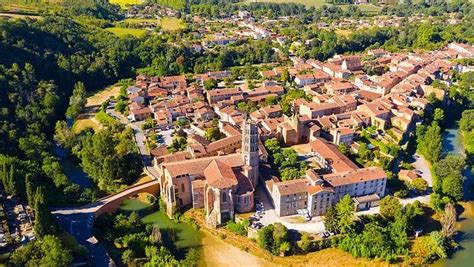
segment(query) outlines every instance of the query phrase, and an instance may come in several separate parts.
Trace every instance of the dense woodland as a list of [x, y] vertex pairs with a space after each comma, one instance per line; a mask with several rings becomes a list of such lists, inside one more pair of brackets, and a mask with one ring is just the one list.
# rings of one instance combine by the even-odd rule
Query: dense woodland
[[[133, 78], [137, 72], [155, 75], [168, 75], [196, 73], [242, 66], [251, 69], [250, 65], [279, 61], [279, 57], [273, 49], [270, 41], [243, 41], [225, 48], [200, 54], [181, 44], [175, 45], [175, 41], [193, 30], [191, 26], [175, 34], [149, 35], [139, 38], [129, 36], [120, 38], [104, 30], [107, 25], [123, 18], [119, 8], [105, 0], [64, 0], [59, 6], [51, 5], [48, 10], [41, 10], [42, 19], [0, 20], [0, 178], [7, 193], [19, 197], [35, 209], [35, 228], [41, 247], [31, 243], [14, 254], [12, 262], [19, 265], [66, 265], [83, 251], [74, 245], [63, 246], [65, 241], [55, 237], [59, 231], [50, 217], [48, 207], [88, 203], [103, 194], [118, 190], [121, 186], [132, 183], [137, 177], [141, 168], [136, 148], [129, 142], [131, 133], [122, 127], [112, 124], [99, 132], [85, 131], [76, 135], [68, 128], [83, 108], [86, 95], [124, 78]], [[331, 19], [360, 14], [355, 8], [348, 13], [336, 6], [308, 9], [296, 4], [263, 4], [235, 5], [234, 1], [189, 1], [157, 0], [157, 2], [178, 9], [183, 13], [214, 17], [225, 16], [225, 12], [234, 13], [240, 9], [249, 10], [257, 16], [298, 16], [282, 34], [313, 39], [310, 47], [298, 50], [296, 54], [306, 58], [327, 59], [336, 53], [357, 52], [380, 46], [392, 51], [420, 49], [434, 49], [452, 41], [473, 43], [474, 39], [473, 12], [467, 1], [452, 1], [448, 4], [437, 1], [422, 1], [417, 4], [406, 3], [384, 8], [381, 13], [406, 16], [418, 13], [442, 17], [449, 11], [460, 11], [461, 24], [447, 26], [441, 23], [414, 24], [406, 21], [403, 28], [380, 28], [354, 32], [345, 38], [332, 31], [320, 30], [314, 27], [303, 27], [301, 23], [311, 23], [322, 17]], [[56, 144], [63, 146], [79, 159], [83, 168], [93, 178], [94, 188], [84, 190], [68, 180], [54, 152]], [[472, 125], [472, 75], [461, 75], [455, 91], [459, 104], [470, 109], [464, 113], [461, 122], [468, 151], [473, 152], [474, 129]], [[444, 155], [436, 149], [424, 148], [421, 140], [419, 149], [434, 161], [438, 161], [436, 177], [445, 177], [454, 183], [458, 183], [461, 160]], [[293, 151], [274, 149], [273, 162], [281, 173], [291, 178], [307, 168], [296, 163]], [[449, 203], [462, 197], [459, 192], [440, 181], [434, 190], [439, 196], [441, 210]], [[434, 119], [419, 129], [418, 135], [430, 140], [440, 137], [439, 123]], [[289, 113], [289, 102], [295, 92], [284, 97], [282, 105], [285, 113]], [[368, 229], [366, 237], [380, 228], [374, 222]], [[363, 230], [353, 234], [365, 239]], [[368, 256], [392, 256], [375, 252]], [[48, 257], [51, 251], [58, 252], [58, 257]], [[452, 169], [454, 174], [446, 173], [444, 165]], [[390, 249], [399, 249], [395, 243]], [[268, 244], [274, 248], [282, 245]], [[384, 224], [396, 224], [385, 220]], [[354, 248], [342, 247], [348, 251]]]

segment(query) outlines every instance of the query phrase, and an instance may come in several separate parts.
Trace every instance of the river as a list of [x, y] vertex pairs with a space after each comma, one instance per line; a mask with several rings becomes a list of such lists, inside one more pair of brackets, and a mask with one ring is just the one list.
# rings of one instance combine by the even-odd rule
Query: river
[[[460, 249], [449, 258], [439, 261], [434, 264], [436, 266], [464, 266], [468, 267], [473, 266], [474, 260], [474, 181], [474, 177], [469, 168], [464, 173], [466, 179], [464, 193], [465, 202], [460, 203], [464, 209], [463, 213], [461, 214], [457, 224], [459, 235]], [[443, 140], [443, 150], [449, 153], [463, 154], [464, 150], [461, 135], [457, 126], [446, 130]]]
[[72, 156], [68, 154], [67, 150], [64, 149], [56, 145], [55, 150], [55, 154], [59, 159], [63, 168], [65, 176], [72, 182], [78, 184], [82, 188], [88, 188], [92, 187], [92, 185], [89, 177], [82, 169], [79, 164], [77, 159]]

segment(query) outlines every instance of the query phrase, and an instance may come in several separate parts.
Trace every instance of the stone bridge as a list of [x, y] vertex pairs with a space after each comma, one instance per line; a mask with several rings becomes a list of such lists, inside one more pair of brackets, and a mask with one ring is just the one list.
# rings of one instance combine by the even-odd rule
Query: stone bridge
[[154, 180], [144, 183], [132, 186], [120, 192], [102, 198], [93, 203], [85, 205], [80, 207], [70, 208], [52, 209], [51, 213], [55, 218], [61, 227], [75, 237], [78, 242], [88, 248], [93, 266], [116, 266], [105, 250], [93, 235], [93, 231], [92, 231], [94, 220], [100, 215], [104, 213], [111, 213], [116, 212], [120, 205], [123, 201], [140, 193], [149, 193], [157, 196], [160, 190], [159, 180], [154, 179]]

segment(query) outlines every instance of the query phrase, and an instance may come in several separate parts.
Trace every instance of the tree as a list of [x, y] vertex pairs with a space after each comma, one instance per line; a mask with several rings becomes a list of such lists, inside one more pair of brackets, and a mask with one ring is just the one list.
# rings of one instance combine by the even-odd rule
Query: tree
[[73, 131], [68, 127], [66, 122], [61, 120], [62, 121], [57, 121], [55, 127], [55, 131], [54, 140], [61, 146], [65, 148], [70, 148], [74, 145], [75, 141], [75, 135]]
[[81, 82], [77, 82], [74, 87], [72, 96], [70, 98], [69, 102], [69, 106], [66, 112], [66, 116], [74, 121], [81, 112], [86, 103], [86, 92], [85, 85]]
[[443, 109], [439, 108], [435, 108], [433, 116], [433, 120], [437, 122], [439, 124], [443, 123], [443, 122], [445, 118], [445, 114]]
[[47, 235], [42, 238], [38, 238], [30, 242], [26, 245], [16, 250], [12, 255], [10, 259], [13, 264], [20, 266], [69, 266], [73, 258], [71, 254], [70, 250], [66, 249], [65, 247], [57, 237], [51, 235]]
[[[458, 182], [462, 181], [462, 171], [465, 166], [465, 158], [460, 155], [449, 154], [445, 158], [434, 164], [433, 187], [433, 192], [442, 193], [444, 189], [447, 193], [453, 190], [458, 193], [463, 188], [459, 188], [459, 184], [454, 186], [451, 182]], [[445, 183], [444, 181], [449, 175], [453, 175], [449, 181]]]
[[403, 207], [402, 205], [396, 197], [388, 195], [388, 196], [384, 197], [380, 202], [380, 214], [384, 217], [390, 220], [392, 220], [401, 213]]
[[271, 252], [273, 247], [273, 233], [274, 227], [271, 223], [270, 225], [264, 227], [258, 231], [258, 242], [260, 246], [261, 247]]
[[122, 253], [122, 257], [121, 258], [123, 262], [129, 265], [133, 262], [135, 258], [135, 254], [133, 250], [131, 249], [127, 249]]
[[303, 233], [299, 242], [298, 241], [298, 245], [302, 252], [306, 253], [310, 250], [311, 246], [311, 241], [308, 234], [307, 233]]
[[46, 235], [54, 232], [54, 228], [53, 223], [49, 209], [48, 209], [43, 191], [43, 187], [37, 187], [37, 190], [35, 194], [35, 201], [34, 210], [35, 220], [34, 229], [35, 233], [38, 237], [42, 237]]
[[258, 242], [261, 247], [271, 252], [272, 254], [277, 255], [281, 253], [285, 254], [290, 251], [291, 247], [289, 243], [288, 229], [284, 225], [280, 223], [276, 223], [274, 224], [268, 225], [264, 227], [258, 231]]
[[446, 249], [444, 243], [444, 237], [437, 231], [433, 231], [435, 232], [431, 232], [429, 236], [424, 236], [419, 238], [418, 242], [415, 242], [412, 249], [412, 253], [415, 258], [419, 258], [420, 263], [424, 264], [433, 262], [437, 259], [442, 258], [446, 258], [447, 254]]
[[443, 179], [442, 184], [442, 192], [443, 194], [448, 196], [455, 200], [461, 200], [463, 196], [463, 183], [464, 177], [461, 175], [456, 173], [452, 173]]
[[280, 150], [281, 149], [279, 141], [275, 138], [272, 138], [265, 140], [264, 145], [265, 147], [271, 155], [278, 153]]
[[350, 196], [346, 194], [336, 205], [336, 208], [339, 220], [338, 228], [342, 234], [352, 233], [355, 227], [354, 212], [354, 204]]
[[224, 134], [220, 132], [219, 128], [217, 126], [213, 126], [211, 127], [206, 129], [205, 132], [205, 137], [208, 141], [213, 142], [223, 138], [225, 135]]
[[445, 238], [449, 238], [453, 237], [456, 232], [456, 225], [455, 227], [456, 221], [456, 216], [457, 216], [455, 208], [453, 204], [447, 202], [444, 212], [441, 217], [441, 222], [442, 228], [441, 233]]
[[427, 181], [422, 178], [415, 178], [409, 185], [409, 187], [410, 189], [418, 192], [421, 193], [425, 192], [428, 188], [428, 185]]
[[287, 68], [284, 68], [282, 72], [280, 80], [284, 83], [286, 83], [290, 81], [290, 76], [289, 72]]
[[339, 220], [336, 208], [333, 206], [332, 206], [327, 209], [325, 214], [324, 217], [324, 221], [325, 229], [330, 232], [335, 232], [338, 230], [339, 224]]
[[427, 127], [421, 126], [417, 127], [416, 133], [417, 137], [418, 149], [423, 156], [431, 162], [435, 162], [439, 161], [441, 155], [442, 141], [441, 129], [436, 121], [433, 121], [431, 125]]
[[204, 89], [207, 90], [212, 90], [216, 88], [217, 88], [218, 83], [217, 80], [213, 79], [207, 79], [209, 80], [205, 80], [203, 84], [204, 85]]
[[407, 232], [409, 224], [408, 217], [405, 213], [399, 213], [395, 218], [394, 222], [390, 224], [390, 235], [397, 249], [397, 253], [400, 254], [405, 253], [407, 249], [409, 242]]
[[343, 144], [345, 143], [340, 143], [338, 147], [339, 151], [342, 153], [346, 155], [349, 153], [349, 149], [348, 149], [347, 145]]

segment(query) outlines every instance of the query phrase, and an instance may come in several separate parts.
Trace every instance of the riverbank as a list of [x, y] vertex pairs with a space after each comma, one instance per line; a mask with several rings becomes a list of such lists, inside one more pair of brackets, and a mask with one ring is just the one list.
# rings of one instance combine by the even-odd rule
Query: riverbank
[[[455, 266], [464, 267], [472, 266], [472, 262], [474, 262], [474, 200], [474, 192], [473, 187], [474, 183], [473, 174], [471, 173], [469, 168], [467, 168], [464, 173], [465, 177], [466, 177], [464, 191], [464, 199], [468, 201], [461, 202], [458, 204], [462, 207], [463, 211], [459, 216], [456, 226], [458, 233], [457, 240], [460, 246], [459, 250], [454, 253], [450, 258], [437, 261], [433, 266]], [[457, 124], [455, 126], [446, 129], [443, 140], [443, 148], [447, 153], [464, 154], [464, 147], [462, 135]]]

